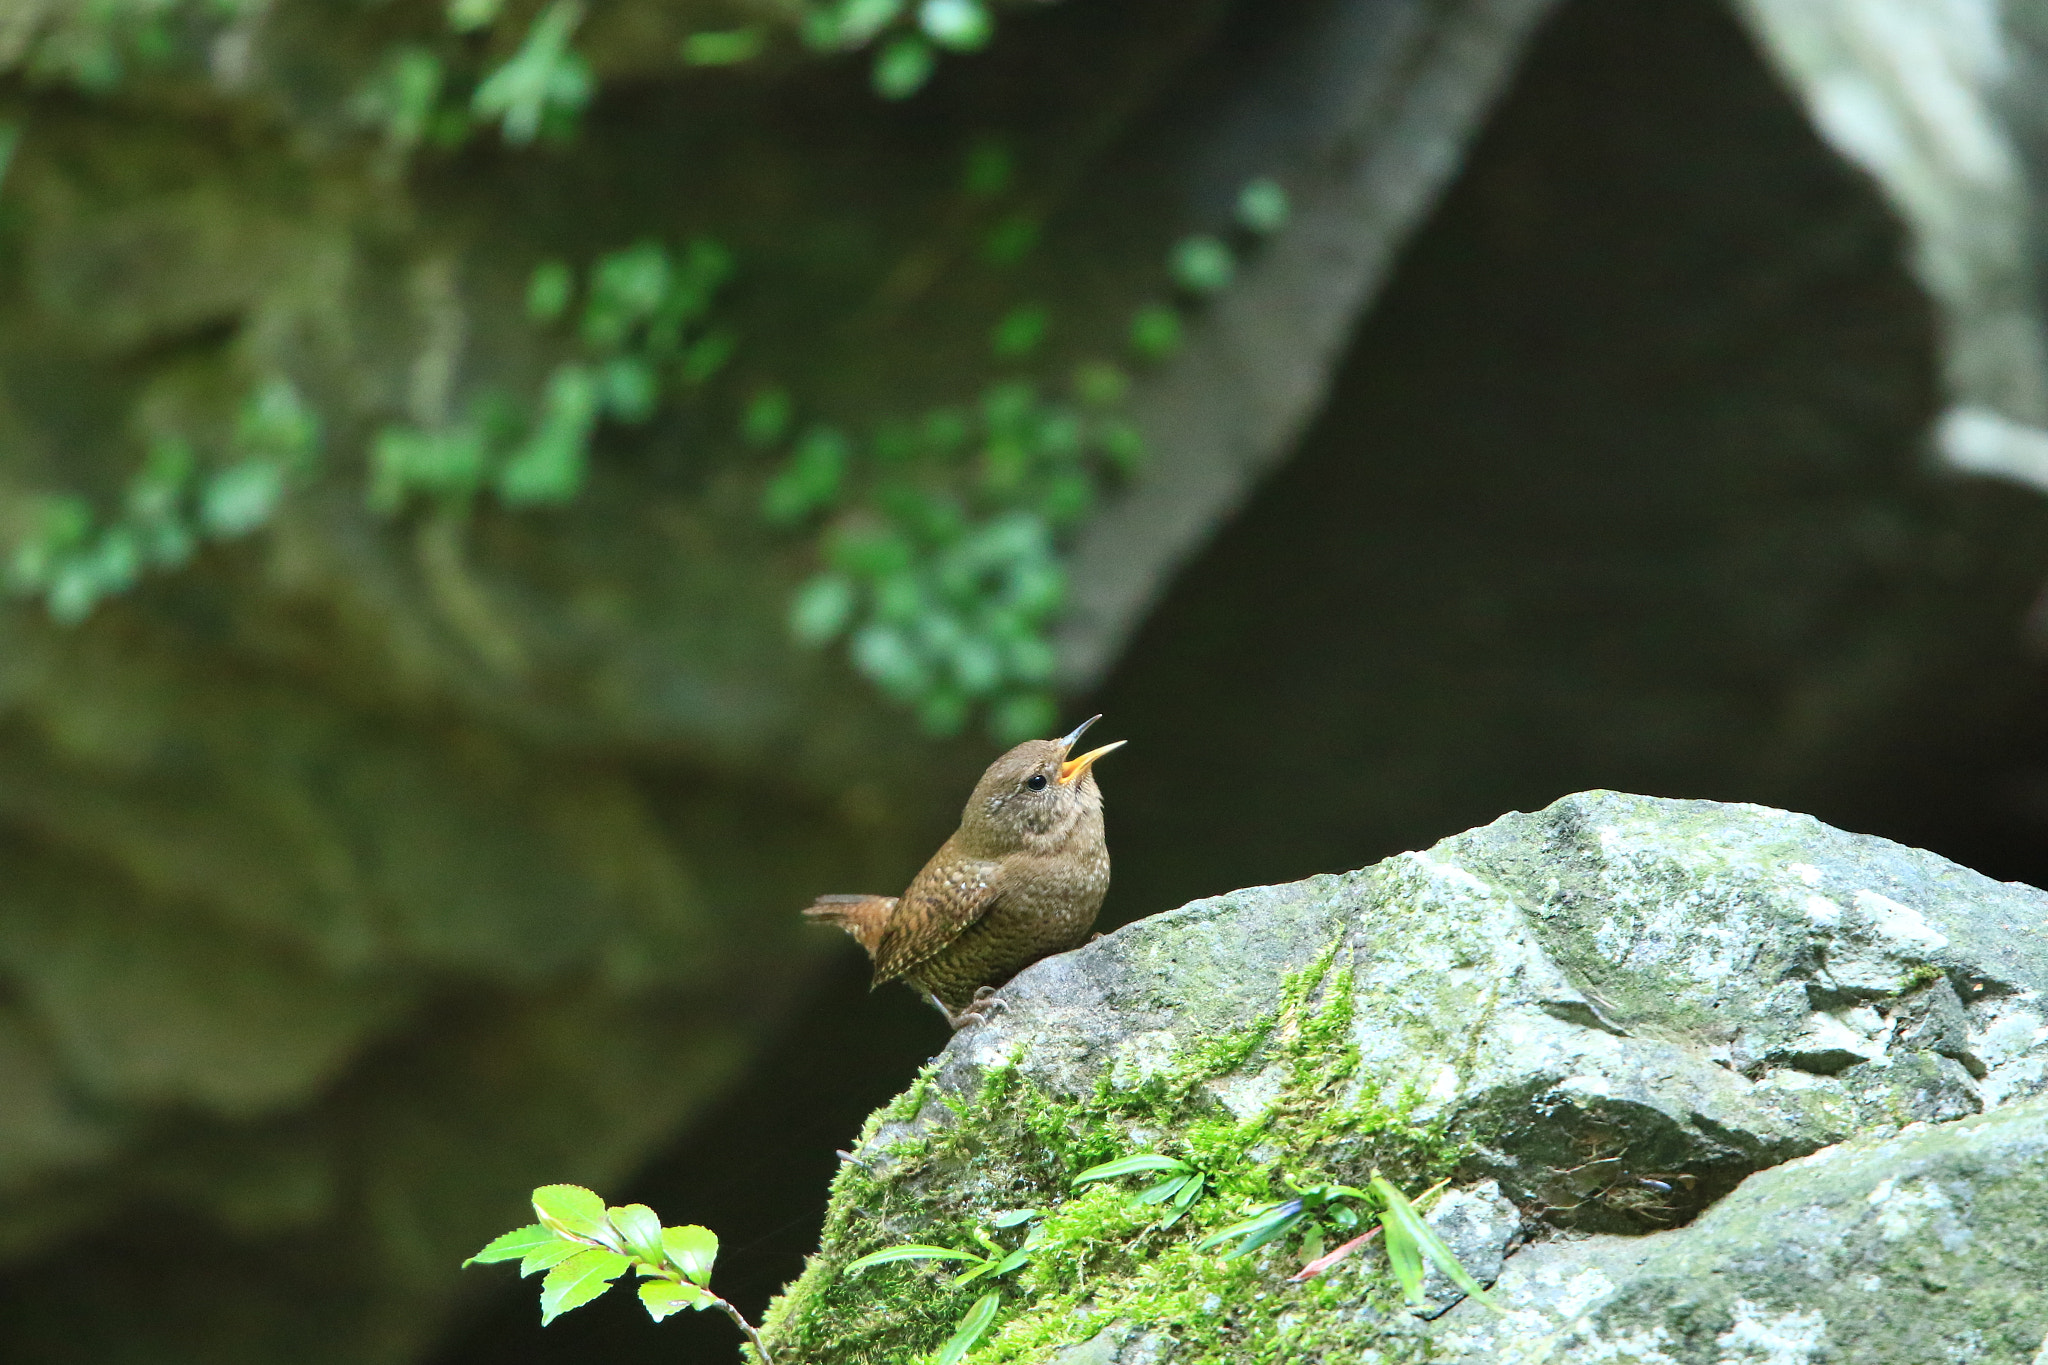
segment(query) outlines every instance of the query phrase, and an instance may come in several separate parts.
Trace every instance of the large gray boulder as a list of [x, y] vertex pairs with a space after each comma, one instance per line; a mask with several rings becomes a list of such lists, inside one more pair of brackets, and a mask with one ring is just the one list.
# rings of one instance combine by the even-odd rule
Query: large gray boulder
[[[1767, 808], [1593, 793], [1570, 797], [1360, 871], [1202, 900], [1041, 964], [1004, 989], [1008, 1011], [955, 1039], [926, 1078], [876, 1119], [837, 1184], [822, 1249], [773, 1313], [779, 1360], [876, 1360], [934, 1345], [967, 1301], [910, 1267], [843, 1276], [844, 1264], [886, 1242], [957, 1240], [1001, 1208], [1042, 1208], [1041, 1250], [984, 1350], [990, 1360], [1148, 1361], [1244, 1358], [1286, 1343], [1290, 1360], [1449, 1352], [1473, 1360], [1583, 1359], [1733, 1360], [1925, 1360], [1929, 1341], [1973, 1342], [1974, 1358], [2029, 1360], [2041, 1341], [2048, 1230], [2041, 1194], [2048, 1127], [2048, 894], [1984, 878], [1938, 857]], [[1287, 1191], [1282, 1178], [1362, 1182], [1375, 1168], [1418, 1189], [1443, 1174], [1468, 1193], [1436, 1211], [1475, 1271], [1500, 1271], [1506, 1317], [1460, 1303], [1430, 1328], [1400, 1309], [1368, 1255], [1301, 1286], [1288, 1281], [1307, 1256], [1283, 1242], [1242, 1261], [1194, 1250], [1198, 1236]], [[1214, 1191], [1179, 1228], [1161, 1233], [1115, 1189], [1069, 1190], [1081, 1167], [1130, 1150], [1164, 1150], [1210, 1171]]]

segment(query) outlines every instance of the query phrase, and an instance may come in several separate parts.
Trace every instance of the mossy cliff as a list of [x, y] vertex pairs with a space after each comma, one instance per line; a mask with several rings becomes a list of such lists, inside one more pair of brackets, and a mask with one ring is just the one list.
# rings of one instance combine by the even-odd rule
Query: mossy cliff
[[[1002, 1314], [968, 1359], [978, 1362], [1496, 1360], [1727, 1360], [1925, 1361], [1933, 1343], [1968, 1343], [1975, 1359], [2031, 1361], [2048, 1326], [2048, 1097], [2048, 894], [1980, 877], [1934, 856], [1764, 808], [1586, 793], [1357, 872], [1199, 901], [1037, 966], [1004, 990], [1008, 1012], [959, 1036], [912, 1088], [873, 1119], [836, 1183], [821, 1249], [768, 1317], [778, 1362], [903, 1362], [938, 1346], [985, 1284], [954, 1290], [944, 1268], [911, 1262], [845, 1274], [854, 1258], [898, 1241], [964, 1246], [1002, 1210], [1038, 1208], [1039, 1250], [1006, 1288]], [[1288, 1239], [1236, 1260], [1196, 1249], [1202, 1237], [1308, 1181], [1363, 1182], [1375, 1169], [1413, 1193], [1445, 1177], [1476, 1194], [1433, 1214], [1508, 1312], [1438, 1295], [1429, 1320], [1403, 1310], [1383, 1262], [1369, 1250], [1300, 1285], [1289, 1279], [1314, 1252]], [[1162, 1151], [1210, 1173], [1212, 1190], [1170, 1229], [1126, 1181], [1071, 1188], [1082, 1168], [1134, 1151]]]

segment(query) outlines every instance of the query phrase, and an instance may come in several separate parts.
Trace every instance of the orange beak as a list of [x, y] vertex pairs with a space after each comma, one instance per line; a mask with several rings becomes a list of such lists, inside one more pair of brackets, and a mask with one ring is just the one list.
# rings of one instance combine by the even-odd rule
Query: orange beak
[[[1069, 785], [1078, 780], [1101, 758], [1124, 745], [1128, 741], [1118, 741], [1091, 751], [1078, 757], [1067, 759], [1062, 762], [1057, 779], [1059, 785]], [[1070, 750], [1088, 728], [1102, 717], [1098, 715], [1087, 719], [1060, 741], [1062, 752]]]

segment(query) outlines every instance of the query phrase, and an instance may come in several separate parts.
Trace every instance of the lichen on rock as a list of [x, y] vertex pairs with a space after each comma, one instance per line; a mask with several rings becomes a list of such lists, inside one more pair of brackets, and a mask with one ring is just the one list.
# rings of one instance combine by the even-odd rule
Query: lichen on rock
[[[983, 1362], [1573, 1359], [1574, 1341], [1640, 1360], [1819, 1359], [1823, 1343], [1857, 1341], [1856, 1360], [1919, 1360], [1904, 1343], [1968, 1338], [1993, 1360], [2039, 1346], [2040, 1283], [2048, 1283], [2048, 1220], [2038, 1199], [2048, 1072], [2048, 894], [1987, 879], [1930, 855], [1766, 808], [1587, 792], [1353, 873], [1236, 892], [1155, 917], [1031, 969], [1004, 990], [1008, 1011], [957, 1038], [912, 1089], [875, 1117], [836, 1183], [821, 1250], [769, 1315], [778, 1360], [900, 1362], [938, 1345], [976, 1294], [917, 1264], [844, 1274], [853, 1259], [895, 1241], [963, 1245], [1002, 1210], [1037, 1208], [1038, 1251], [1007, 1288], [1004, 1313], [968, 1359]], [[1378, 1255], [1366, 1250], [1303, 1284], [1289, 1278], [1319, 1249], [1283, 1239], [1238, 1260], [1199, 1247], [1203, 1236], [1305, 1181], [1361, 1183], [1377, 1170], [1413, 1194], [1446, 1176], [1463, 1192], [1431, 1215], [1459, 1233], [1468, 1267], [1502, 1284], [1503, 1317], [1432, 1286], [1434, 1326], [1404, 1310]], [[1210, 1173], [1211, 1191], [1172, 1229], [1110, 1181], [1072, 1190], [1082, 1168], [1134, 1151], [1164, 1152]], [[1922, 1265], [1913, 1333], [1884, 1335], [1880, 1311], [1844, 1316], [1827, 1302]], [[1942, 1296], [1986, 1260], [1986, 1288]]]

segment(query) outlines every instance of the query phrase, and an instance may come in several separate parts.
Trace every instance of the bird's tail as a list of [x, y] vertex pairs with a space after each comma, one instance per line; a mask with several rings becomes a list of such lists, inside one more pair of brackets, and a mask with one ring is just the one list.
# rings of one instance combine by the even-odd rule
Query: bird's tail
[[824, 895], [803, 911], [806, 918], [837, 924], [863, 946], [872, 958], [900, 898], [874, 895]]

